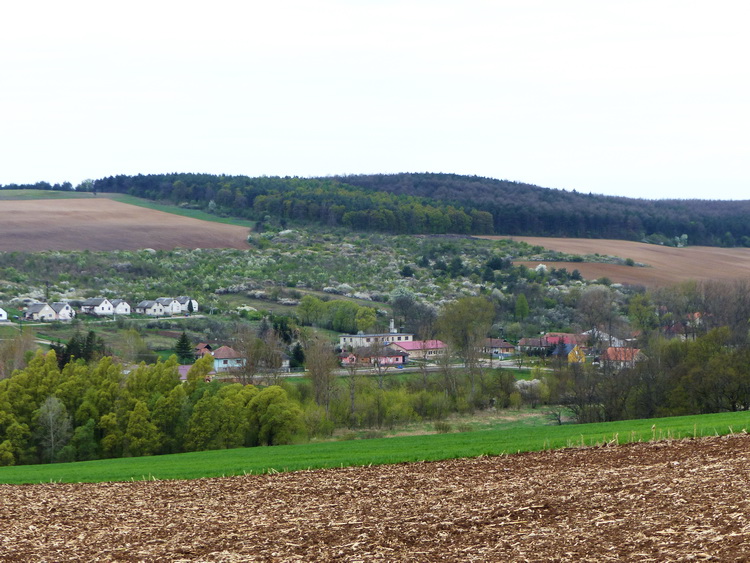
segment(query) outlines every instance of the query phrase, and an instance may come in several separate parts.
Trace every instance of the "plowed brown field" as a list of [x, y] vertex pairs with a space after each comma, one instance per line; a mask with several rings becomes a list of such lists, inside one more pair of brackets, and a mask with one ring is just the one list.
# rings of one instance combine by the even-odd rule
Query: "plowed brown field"
[[130, 250], [145, 248], [162, 249], [187, 248], [248, 248], [247, 242], [248, 228], [204, 221], [125, 204], [102, 197], [89, 199], [25, 200], [0, 200], [0, 251], [89, 250], [95, 251]]
[[[583, 255], [596, 253], [632, 259], [636, 262], [646, 264], [646, 268], [611, 264], [556, 262], [543, 262], [549, 267], [564, 267], [571, 271], [577, 268], [586, 279], [606, 277], [616, 282], [651, 287], [672, 285], [687, 280], [719, 280], [750, 279], [750, 248], [727, 248], [692, 246], [677, 248], [621, 240], [530, 237], [481, 237], [489, 239], [509, 238], [567, 253]], [[538, 262], [518, 262], [531, 267], [538, 266]]]
[[0, 559], [18, 561], [639, 561], [745, 561], [750, 559], [750, 436], [739, 436], [524, 454], [512, 456], [190, 481], [0, 486]]

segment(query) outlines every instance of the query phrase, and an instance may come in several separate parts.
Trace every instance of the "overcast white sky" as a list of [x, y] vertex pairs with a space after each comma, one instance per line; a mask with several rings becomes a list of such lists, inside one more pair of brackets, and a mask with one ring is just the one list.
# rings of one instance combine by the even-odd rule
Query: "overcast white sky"
[[519, 0], [513, 1], [441, 0], [158, 1], [58, 1], [8, 2], [0, 10], [0, 184], [72, 181], [122, 174], [177, 172], [309, 176], [356, 173], [445, 172], [480, 175], [584, 192], [654, 198], [750, 199], [750, 31], [750, 3], [739, 1], [636, 1]]

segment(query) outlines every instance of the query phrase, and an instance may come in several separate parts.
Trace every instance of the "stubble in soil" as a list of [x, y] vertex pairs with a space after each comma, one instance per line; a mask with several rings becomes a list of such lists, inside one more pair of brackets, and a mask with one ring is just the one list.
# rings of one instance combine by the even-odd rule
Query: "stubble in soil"
[[50, 484], [0, 487], [0, 559], [23, 561], [625, 561], [747, 560], [750, 556], [749, 435], [727, 437], [524, 454], [501, 457], [187, 481], [139, 482], [95, 484]]

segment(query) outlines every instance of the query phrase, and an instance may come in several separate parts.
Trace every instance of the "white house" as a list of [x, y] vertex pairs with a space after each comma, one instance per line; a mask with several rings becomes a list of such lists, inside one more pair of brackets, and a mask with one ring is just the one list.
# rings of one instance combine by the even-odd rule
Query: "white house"
[[179, 315], [182, 311], [181, 305], [176, 299], [169, 297], [161, 297], [156, 299], [156, 303], [157, 302], [163, 306], [164, 310], [164, 314], [169, 315]]
[[98, 316], [110, 316], [114, 314], [114, 309], [111, 302], [105, 298], [92, 298], [90, 299], [86, 299], [81, 305], [81, 312]]
[[390, 325], [390, 330], [388, 333], [366, 334], [361, 332], [355, 335], [347, 334], [339, 336], [339, 345], [342, 349], [349, 348], [353, 349], [370, 347], [377, 344], [386, 345], [393, 342], [408, 342], [413, 341], [413, 334], [401, 333], [396, 330], [394, 324], [392, 319]]
[[161, 304], [156, 301], [150, 300], [145, 300], [140, 302], [136, 306], [136, 313], [154, 317], [166, 315], [164, 308]]
[[131, 315], [131, 307], [127, 302], [122, 299], [113, 299], [111, 302], [114, 309], [114, 314], [119, 315]]
[[244, 365], [244, 360], [241, 355], [229, 346], [221, 346], [221, 347], [211, 352], [214, 358], [214, 372], [225, 372], [240, 368]]
[[[175, 299], [180, 303], [182, 313], [198, 312], [199, 308], [197, 301], [187, 296], [180, 296]], [[190, 304], [192, 304], [192, 312], [190, 309]]]
[[8, 316], [6, 311], [4, 309], [0, 308], [0, 322], [3, 322], [8, 320]]
[[68, 321], [73, 319], [76, 315], [75, 311], [68, 303], [64, 302], [55, 302], [50, 305], [56, 314], [56, 319], [62, 321]]
[[53, 308], [46, 303], [34, 303], [28, 306], [24, 314], [24, 319], [38, 321], [52, 321], [56, 320], [56, 314]]

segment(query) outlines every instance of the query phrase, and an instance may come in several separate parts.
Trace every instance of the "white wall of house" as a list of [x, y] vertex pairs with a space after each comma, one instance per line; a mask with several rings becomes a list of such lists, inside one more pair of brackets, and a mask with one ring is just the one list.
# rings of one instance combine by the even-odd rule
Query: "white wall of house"
[[8, 317], [7, 313], [4, 309], [0, 308], [0, 321], [7, 321]]
[[118, 315], [131, 315], [131, 308], [128, 303], [123, 301], [117, 304], [114, 309], [114, 313]]

